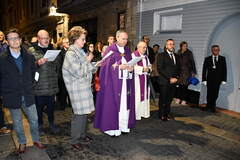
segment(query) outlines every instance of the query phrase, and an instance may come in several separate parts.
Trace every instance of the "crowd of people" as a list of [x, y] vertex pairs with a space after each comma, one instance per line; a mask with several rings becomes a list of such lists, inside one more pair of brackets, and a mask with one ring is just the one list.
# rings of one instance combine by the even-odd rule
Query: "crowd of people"
[[[25, 113], [29, 122], [33, 144], [40, 149], [46, 148], [39, 140], [39, 136], [46, 134], [44, 128], [43, 114], [46, 113], [48, 117], [49, 130], [55, 134], [60, 133], [60, 129], [55, 123], [54, 110], [57, 105], [59, 109], [63, 110], [68, 106], [72, 107], [71, 134], [70, 144], [77, 150], [82, 150], [81, 141], [91, 142], [92, 138], [87, 133], [87, 121], [88, 114], [94, 113], [94, 126], [107, 135], [114, 137], [129, 133], [131, 129], [135, 127], [136, 120], [150, 117], [150, 98], [155, 98], [157, 93], [159, 93], [159, 119], [165, 122], [170, 120], [174, 120], [174, 116], [171, 112], [171, 104], [174, 98], [176, 103], [183, 105], [187, 105], [187, 90], [190, 83], [189, 79], [197, 75], [193, 54], [188, 48], [188, 43], [184, 41], [180, 43], [180, 50], [175, 54], [175, 43], [173, 39], [167, 39], [162, 53], [159, 52], [161, 46], [154, 43], [153, 48], [149, 46], [150, 38], [145, 34], [137, 44], [135, 51], [131, 51], [128, 46], [128, 36], [127, 32], [120, 30], [116, 32], [116, 36], [109, 36], [106, 45], [99, 41], [95, 45], [91, 42], [86, 42], [87, 30], [78, 25], [69, 30], [68, 37], [64, 37], [57, 48], [50, 42], [49, 32], [43, 29], [39, 30], [36, 37], [33, 37], [30, 43], [22, 40], [22, 36], [17, 29], [10, 29], [6, 34], [6, 38], [2, 31], [0, 31], [0, 92], [1, 99], [0, 116], [0, 131], [6, 133], [10, 132], [4, 121], [4, 114], [1, 107], [9, 108], [13, 121], [13, 126], [16, 131], [19, 144], [18, 153], [24, 153], [26, 150], [26, 140], [22, 124], [22, 119], [21, 112]], [[208, 90], [207, 95], [207, 109], [215, 113], [216, 101], [218, 96], [219, 86], [226, 83], [227, 71], [225, 58], [219, 55], [221, 48], [217, 45], [212, 45], [212, 55], [208, 57], [204, 60], [203, 71], [203, 84], [207, 86]], [[54, 60], [50, 60], [44, 56], [47, 51], [56, 49], [61, 50], [59, 54]]]

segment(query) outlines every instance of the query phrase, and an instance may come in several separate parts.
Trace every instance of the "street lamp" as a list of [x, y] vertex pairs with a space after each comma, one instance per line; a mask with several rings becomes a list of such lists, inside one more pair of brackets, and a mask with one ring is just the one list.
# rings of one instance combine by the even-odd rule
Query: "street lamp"
[[63, 36], [63, 37], [67, 37], [68, 31], [68, 25], [69, 19], [69, 15], [65, 13], [59, 13], [58, 14], [57, 9], [53, 4], [49, 9], [49, 16], [52, 16], [61, 17], [61, 19], [57, 24], [56, 31], [57, 29], [57, 39], [61, 38], [59, 37], [60, 33], [59, 35], [60, 32]]
[[57, 8], [53, 5], [52, 5], [49, 10], [50, 12], [49, 11], [49, 16], [57, 16], [61, 17], [68, 16], [69, 18], [69, 15], [65, 13], [59, 13], [57, 12]]

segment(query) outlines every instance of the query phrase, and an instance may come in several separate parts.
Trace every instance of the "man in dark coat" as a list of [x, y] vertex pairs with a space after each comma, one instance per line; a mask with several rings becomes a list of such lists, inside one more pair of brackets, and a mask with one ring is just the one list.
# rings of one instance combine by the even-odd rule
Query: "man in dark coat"
[[37, 64], [37, 68], [36, 71], [39, 75], [39, 77], [34, 84], [34, 93], [36, 97], [36, 103], [38, 114], [39, 130], [41, 135], [45, 134], [44, 133], [43, 128], [43, 118], [42, 118], [45, 107], [48, 115], [48, 118], [49, 126], [52, 132], [55, 133], [59, 132], [59, 128], [54, 124], [54, 99], [56, 94], [59, 91], [58, 84], [59, 57], [58, 57], [53, 61], [48, 61], [48, 59], [44, 58], [43, 58], [47, 50], [52, 50], [54, 49], [52, 45], [50, 44], [50, 40], [49, 33], [45, 30], [40, 30], [37, 35], [38, 39], [38, 43], [33, 44], [33, 47], [30, 47], [29, 50], [34, 56], [35, 58], [35, 63]]
[[26, 114], [30, 125], [31, 136], [35, 146], [41, 149], [45, 148], [39, 141], [38, 123], [38, 119], [34, 96], [33, 91], [33, 86], [35, 71], [35, 64], [34, 57], [25, 50], [24, 48], [20, 47], [21, 43], [21, 39], [20, 35], [16, 29], [12, 29], [6, 34], [9, 47], [3, 53], [0, 57], [0, 92], [3, 99], [3, 105], [8, 108], [11, 114], [13, 121], [13, 126], [16, 131], [19, 144], [18, 153], [24, 153], [26, 149], [26, 139], [24, 133], [22, 122], [22, 110]]
[[[69, 47], [69, 42], [68, 38], [63, 38], [62, 43], [62, 48], [60, 54], [59, 52], [60, 62], [59, 68], [58, 81], [59, 91], [56, 96], [57, 98], [57, 104], [58, 104], [60, 109], [62, 110], [66, 110], [65, 109], [68, 105], [71, 106], [71, 105], [68, 93], [64, 82], [62, 72], [62, 68], [66, 53]], [[68, 102], [67, 104], [67, 100], [68, 98]]]
[[159, 99], [159, 118], [164, 121], [167, 121], [174, 118], [170, 113], [170, 107], [175, 91], [175, 87], [179, 77], [179, 72], [180, 68], [177, 55], [174, 52], [174, 40], [169, 38], [166, 42], [165, 51], [158, 56], [157, 61], [157, 68], [159, 75], [160, 94]]
[[220, 51], [220, 47], [217, 45], [213, 45], [211, 48], [212, 51], [212, 55], [205, 58], [203, 66], [202, 77], [202, 81], [204, 85], [207, 85], [207, 110], [209, 110], [212, 112], [216, 112], [216, 101], [218, 97], [219, 89], [221, 84], [226, 84], [227, 78], [227, 72], [226, 61], [224, 56], [219, 55]]

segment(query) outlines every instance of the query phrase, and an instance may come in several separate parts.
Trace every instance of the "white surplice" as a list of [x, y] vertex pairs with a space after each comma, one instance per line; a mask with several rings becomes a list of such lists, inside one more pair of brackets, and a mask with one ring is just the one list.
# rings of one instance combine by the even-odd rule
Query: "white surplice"
[[[134, 72], [135, 78], [134, 76], [135, 82], [135, 106], [136, 120], [141, 120], [142, 116], [144, 118], [149, 118], [150, 116], [150, 88], [147, 84], [147, 77], [148, 73], [144, 72], [143, 71], [143, 67], [149, 67], [150, 65], [150, 63], [147, 57], [142, 59], [143, 66], [140, 66], [136, 64], [134, 67]], [[143, 93], [140, 92], [140, 82], [139, 75], [143, 75], [144, 73], [145, 84], [144, 82], [144, 99], [145, 100], [141, 101], [141, 94], [143, 94]], [[135, 56], [135, 55], [133, 52], [132, 55], [133, 59]], [[148, 63], [147, 64], [146, 60], [147, 59]], [[148, 64], [148, 66], [146, 65]]]
[[[121, 132], [127, 133], [131, 131], [130, 130], [128, 127], [129, 113], [130, 112], [127, 108], [127, 79], [131, 79], [133, 75], [126, 70], [120, 70], [120, 67], [119, 69], [119, 78], [122, 79], [122, 84], [121, 97], [120, 104], [119, 121], [119, 129], [117, 130], [110, 130], [103, 132], [111, 136], [120, 136], [121, 134]], [[117, 46], [120, 53], [124, 53], [124, 47], [121, 47]], [[122, 57], [121, 62], [121, 64], [127, 64], [126, 58]]]

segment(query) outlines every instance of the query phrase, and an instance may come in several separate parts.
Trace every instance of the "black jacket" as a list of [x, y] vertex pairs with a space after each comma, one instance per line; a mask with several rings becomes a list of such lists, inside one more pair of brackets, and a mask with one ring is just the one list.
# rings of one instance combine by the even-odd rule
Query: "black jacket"
[[25, 103], [27, 107], [35, 103], [34, 99], [33, 90], [33, 84], [35, 72], [35, 67], [34, 56], [30, 54], [23, 48], [21, 48], [21, 54], [23, 61], [23, 73], [20, 73], [20, 72], [10, 52], [9, 48], [7, 48], [7, 49], [0, 57], [0, 91], [1, 95], [3, 98], [3, 103], [4, 107], [10, 108], [13, 109], [20, 108], [22, 104], [22, 96], [24, 96], [25, 102]]
[[[52, 62], [47, 62], [39, 67], [38, 65], [36, 70], [39, 74], [39, 80], [36, 82], [35, 80], [34, 87], [34, 92], [35, 96], [50, 96], [54, 95], [59, 92], [58, 83], [58, 77], [60, 66], [61, 65], [60, 62], [61, 58], [59, 54], [58, 57]], [[32, 47], [30, 47], [29, 50], [34, 56], [36, 61], [37, 60], [42, 59], [47, 50], [52, 50], [54, 49], [52, 45], [48, 45], [50, 46], [47, 48], [42, 48], [37, 45], [37, 43], [32, 45], [34, 46]]]
[[202, 77], [202, 81], [207, 81], [209, 85], [209, 83], [214, 83], [219, 84], [223, 81], [227, 82], [227, 70], [225, 57], [219, 55], [218, 57], [218, 61], [216, 65], [216, 69], [215, 67], [214, 69], [212, 56], [209, 56], [205, 58], [203, 66]]
[[174, 64], [173, 60], [172, 60], [167, 52], [163, 52], [162, 54], [161, 52], [157, 58], [157, 70], [159, 74], [159, 84], [162, 85], [170, 85], [170, 78], [179, 78], [180, 67], [178, 57], [175, 53], [174, 55], [175, 55], [176, 64]]
[[180, 50], [179, 51], [177, 55], [179, 56], [180, 72], [180, 77], [178, 83], [179, 84], [183, 85], [187, 85], [189, 84], [188, 80], [192, 75], [193, 73], [196, 74], [196, 70], [195, 63], [193, 56], [193, 53], [189, 50], [188, 50], [183, 53], [182, 54]]
[[[148, 55], [147, 55], [149, 59], [150, 63], [153, 64], [155, 60], [155, 53], [154, 53], [152, 48], [149, 46], [147, 46], [148, 51]], [[147, 54], [147, 50], [146, 53]]]

